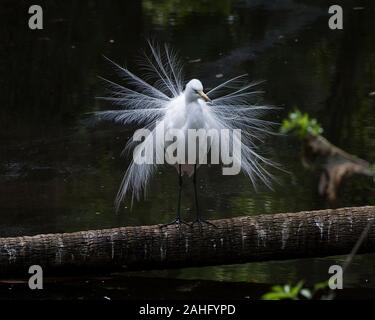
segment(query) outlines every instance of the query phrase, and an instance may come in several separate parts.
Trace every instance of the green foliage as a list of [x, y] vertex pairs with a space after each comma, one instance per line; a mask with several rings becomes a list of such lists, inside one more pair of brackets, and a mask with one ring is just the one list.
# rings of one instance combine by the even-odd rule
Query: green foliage
[[284, 119], [280, 130], [284, 134], [293, 132], [295, 134], [300, 138], [304, 138], [309, 134], [315, 136], [319, 135], [323, 132], [322, 128], [315, 118], [311, 119], [307, 113], [303, 113], [297, 109], [290, 113], [287, 119]]
[[294, 286], [288, 284], [283, 286], [279, 285], [273, 286], [270, 292], [264, 294], [261, 298], [264, 300], [298, 300], [305, 299], [310, 300], [314, 298], [318, 292], [326, 289], [329, 283], [326, 281], [315, 284], [312, 289], [304, 288], [304, 282], [300, 281]]

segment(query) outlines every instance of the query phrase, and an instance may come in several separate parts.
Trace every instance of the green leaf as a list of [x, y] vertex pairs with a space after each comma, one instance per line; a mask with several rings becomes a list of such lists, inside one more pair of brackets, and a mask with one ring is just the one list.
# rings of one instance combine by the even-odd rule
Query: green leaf
[[296, 298], [292, 296], [288, 293], [284, 292], [271, 292], [264, 294], [261, 298], [264, 300], [277, 300], [290, 299], [294, 299]]
[[273, 288], [272, 286], [272, 290], [275, 292], [284, 292], [284, 288], [281, 286], [274, 286]]
[[288, 118], [282, 121], [282, 125], [280, 129], [281, 133], [293, 133], [299, 137], [304, 138], [308, 134], [314, 135], [318, 135], [323, 132], [323, 130], [320, 125], [316, 119], [311, 119], [307, 113], [301, 113], [297, 108], [294, 112], [289, 113]]
[[314, 289], [315, 291], [325, 289], [328, 287], [328, 281], [324, 281], [317, 283], [314, 285]]
[[296, 286], [295, 286], [291, 289], [291, 293], [292, 295], [297, 297], [300, 292], [300, 291], [302, 288], [304, 283], [303, 281], [299, 281]]

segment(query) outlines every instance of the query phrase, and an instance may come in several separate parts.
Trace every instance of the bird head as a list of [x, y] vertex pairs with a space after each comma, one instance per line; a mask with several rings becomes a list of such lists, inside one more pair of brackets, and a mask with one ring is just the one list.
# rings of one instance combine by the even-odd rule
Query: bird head
[[210, 102], [211, 100], [203, 91], [203, 87], [202, 82], [196, 79], [191, 79], [187, 84], [185, 90], [185, 97], [187, 101], [191, 102], [199, 99], [200, 98], [207, 102]]

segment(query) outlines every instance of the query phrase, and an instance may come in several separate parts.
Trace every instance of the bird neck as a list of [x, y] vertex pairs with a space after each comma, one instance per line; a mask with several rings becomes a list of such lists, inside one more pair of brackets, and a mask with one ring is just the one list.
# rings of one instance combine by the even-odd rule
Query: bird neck
[[188, 104], [195, 105], [199, 105], [198, 99], [196, 97], [192, 97], [188, 95], [186, 96], [185, 97], [185, 101], [186, 105], [190, 105]]
[[196, 99], [190, 101], [186, 100], [185, 108], [186, 112], [190, 113], [191, 112], [197, 111], [197, 110], [201, 109], [201, 106], [198, 100]]
[[191, 90], [187, 89], [188, 90], [185, 90], [184, 94], [186, 105], [195, 102], [193, 101], [197, 101], [197, 98], [196, 97]]

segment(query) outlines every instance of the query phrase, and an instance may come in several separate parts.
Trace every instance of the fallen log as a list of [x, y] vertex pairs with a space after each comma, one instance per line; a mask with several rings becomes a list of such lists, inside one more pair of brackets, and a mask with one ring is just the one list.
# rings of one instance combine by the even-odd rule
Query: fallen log
[[[375, 207], [367, 206], [302, 212], [248, 216], [210, 221], [218, 228], [205, 224], [201, 226], [195, 224], [193, 228], [183, 225], [179, 228], [174, 225], [163, 228], [159, 225], [115, 228], [111, 229], [83, 231], [71, 233], [51, 234], [5, 238], [0, 238], [0, 277], [20, 274], [27, 275], [28, 268], [32, 265], [41, 265], [45, 274], [93, 272], [127, 270], [139, 270], [232, 264], [260, 261], [330, 256], [349, 253], [368, 222], [375, 218]], [[359, 252], [375, 252], [375, 223], [371, 228]]]

